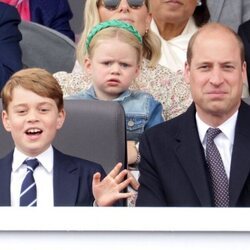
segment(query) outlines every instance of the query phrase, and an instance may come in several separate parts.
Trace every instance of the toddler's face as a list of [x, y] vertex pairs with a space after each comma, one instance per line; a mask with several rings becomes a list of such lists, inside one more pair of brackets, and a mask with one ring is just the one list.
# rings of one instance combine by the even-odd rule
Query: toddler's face
[[140, 67], [138, 61], [137, 52], [132, 46], [128, 44], [115, 39], [104, 40], [98, 45], [94, 49], [92, 58], [87, 58], [85, 61], [85, 68], [90, 75], [92, 76], [94, 88], [98, 99], [105, 100], [111, 100], [116, 98], [122, 93], [129, 88], [133, 80], [138, 76]]
[[5, 129], [11, 133], [15, 144], [18, 150], [29, 156], [35, 156], [46, 150], [52, 142], [56, 134], [56, 131], [62, 127], [65, 118], [65, 114], [64, 110], [58, 111], [56, 103], [54, 100], [49, 98], [40, 96], [29, 90], [17, 86], [13, 91], [12, 96], [12, 100], [9, 104], [7, 112], [3, 110], [2, 118]]

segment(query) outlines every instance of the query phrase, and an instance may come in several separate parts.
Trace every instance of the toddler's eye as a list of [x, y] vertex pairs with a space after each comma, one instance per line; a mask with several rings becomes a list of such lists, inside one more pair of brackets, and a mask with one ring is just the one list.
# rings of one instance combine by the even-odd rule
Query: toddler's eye
[[101, 63], [106, 66], [111, 66], [112, 64], [112, 62], [110, 61], [105, 61]]
[[130, 67], [130, 65], [126, 63], [120, 63], [120, 66], [124, 68]]

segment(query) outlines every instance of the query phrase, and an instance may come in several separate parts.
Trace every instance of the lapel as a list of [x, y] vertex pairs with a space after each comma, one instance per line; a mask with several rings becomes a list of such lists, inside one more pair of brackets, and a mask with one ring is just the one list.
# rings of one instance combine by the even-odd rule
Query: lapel
[[200, 141], [197, 129], [195, 118], [195, 107], [193, 103], [188, 110], [183, 116], [184, 118], [180, 124], [180, 133], [176, 137], [176, 154], [190, 181], [202, 206], [212, 206], [211, 198], [206, 170], [206, 167], [204, 151]]
[[250, 125], [250, 107], [246, 104], [242, 102], [239, 111], [236, 125], [234, 142], [232, 156], [231, 164], [230, 179], [230, 206], [236, 206], [242, 190], [247, 179], [249, 175], [250, 169], [250, 135], [249, 131]]
[[53, 177], [54, 185], [54, 205], [57, 206], [75, 206], [77, 198], [78, 193], [79, 179], [79, 167], [75, 166], [72, 162], [72, 158], [64, 154], [63, 154], [54, 148], [54, 167], [53, 171], [54, 171]]
[[13, 156], [13, 151], [10, 153], [2, 159], [0, 161], [0, 206], [9, 206], [11, 205], [10, 198], [10, 183], [12, 166]]

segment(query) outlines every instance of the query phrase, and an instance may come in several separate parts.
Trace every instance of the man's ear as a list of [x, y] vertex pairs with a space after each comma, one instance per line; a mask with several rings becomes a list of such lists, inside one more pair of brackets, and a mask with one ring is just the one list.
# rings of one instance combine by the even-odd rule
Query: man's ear
[[242, 75], [243, 81], [244, 83], [248, 81], [247, 78], [247, 64], [245, 60], [242, 65]]
[[11, 128], [9, 119], [8, 114], [6, 110], [3, 110], [2, 113], [2, 119], [3, 125], [6, 131], [11, 132]]
[[186, 63], [185, 61], [184, 74], [184, 78], [186, 83], [189, 84], [190, 82], [190, 66], [187, 61]]

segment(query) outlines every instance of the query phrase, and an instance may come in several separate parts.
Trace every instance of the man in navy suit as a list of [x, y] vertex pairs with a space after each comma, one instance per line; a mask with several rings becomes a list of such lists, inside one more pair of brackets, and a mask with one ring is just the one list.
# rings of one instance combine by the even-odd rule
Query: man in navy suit
[[207, 207], [216, 206], [215, 199], [214, 183], [206, 160], [206, 151], [207, 131], [208, 127], [219, 128], [221, 132], [213, 141], [219, 151], [224, 167], [224, 174], [229, 185], [228, 192], [228, 206], [250, 206], [250, 137], [249, 133], [250, 123], [250, 107], [241, 100], [243, 83], [246, 79], [246, 64], [244, 60], [244, 50], [241, 39], [230, 29], [220, 24], [212, 23], [204, 26], [192, 37], [189, 43], [185, 68], [185, 78], [190, 87], [194, 102], [186, 112], [178, 117], [155, 127], [145, 132], [140, 144], [141, 162], [139, 166], [140, 174], [139, 180], [140, 184], [137, 202], [137, 206], [178, 206]]
[[1, 94], [3, 106], [2, 119], [5, 129], [10, 132], [15, 144], [15, 149], [2, 159], [0, 159], [0, 206], [19, 206], [21, 186], [27, 172], [26, 160], [34, 159], [38, 160], [39, 164], [37, 168], [33, 171], [37, 192], [37, 206], [92, 206], [94, 202], [99, 206], [108, 206], [120, 199], [130, 197], [130, 194], [122, 193], [122, 189], [130, 183], [129, 179], [123, 181], [127, 173], [127, 170], [119, 171], [121, 168], [121, 164], [117, 164], [107, 177], [102, 167], [98, 164], [61, 153], [52, 146], [52, 142], [58, 129], [62, 127], [65, 117], [65, 112], [63, 106], [63, 94], [59, 84], [53, 76], [43, 69], [32, 68], [22, 70], [14, 74], [5, 85]]
[[17, 10], [13, 7], [3, 3], [0, 3], [0, 92], [6, 82], [13, 73], [21, 69], [22, 67], [21, 49], [19, 43], [22, 38], [21, 34], [18, 29], [18, 25], [20, 22], [20, 18]]

